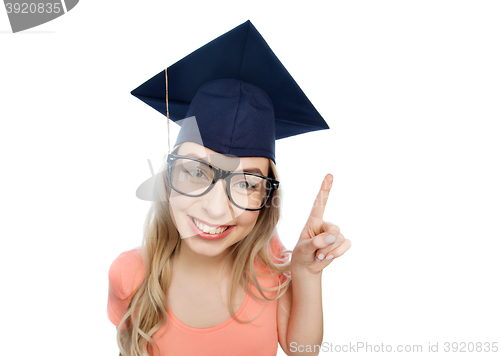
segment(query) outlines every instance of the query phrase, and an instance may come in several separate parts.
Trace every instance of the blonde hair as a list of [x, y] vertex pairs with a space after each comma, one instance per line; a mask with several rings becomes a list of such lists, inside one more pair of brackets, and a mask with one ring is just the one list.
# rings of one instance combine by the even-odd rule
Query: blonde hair
[[[166, 297], [172, 276], [172, 258], [180, 247], [181, 238], [171, 215], [168, 198], [168, 187], [161, 178], [156, 180], [154, 190], [162, 199], [155, 199], [145, 219], [142, 251], [145, 268], [145, 277], [142, 283], [134, 293], [129, 306], [117, 329], [117, 340], [121, 356], [150, 356], [151, 347], [158, 349], [152, 337], [167, 321]], [[271, 239], [275, 234], [277, 224], [280, 218], [280, 205], [274, 203], [275, 198], [281, 202], [280, 189], [273, 192], [272, 200], [261, 210], [255, 225], [248, 236], [228, 248], [227, 261], [232, 257], [234, 262], [231, 274], [231, 286], [229, 300], [229, 309], [232, 316], [240, 323], [248, 323], [254, 320], [242, 321], [236, 317], [233, 305], [237, 291], [240, 286], [254, 299], [262, 301], [272, 301], [282, 296], [287, 290], [290, 280], [290, 264], [286, 254], [292, 251], [283, 251], [280, 256], [272, 256], [270, 245]], [[262, 288], [256, 276], [267, 276], [278, 277], [278, 286], [273, 288]], [[270, 177], [278, 179], [275, 165], [269, 159]], [[254, 267], [254, 261], [264, 267], [268, 274], [257, 273]], [[249, 283], [256, 287], [262, 297], [254, 294], [249, 287]], [[277, 292], [269, 299], [263, 291]], [[160, 169], [166, 174], [166, 161]]]

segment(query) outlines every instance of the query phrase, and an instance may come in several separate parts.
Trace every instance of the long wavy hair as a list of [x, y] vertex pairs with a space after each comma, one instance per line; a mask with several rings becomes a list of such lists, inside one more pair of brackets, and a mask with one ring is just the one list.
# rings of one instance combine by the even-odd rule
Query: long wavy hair
[[[130, 304], [117, 329], [117, 342], [122, 356], [149, 356], [153, 346], [158, 349], [152, 336], [167, 322], [167, 293], [172, 279], [172, 258], [179, 250], [181, 238], [172, 217], [168, 198], [170, 189], [167, 180], [157, 178], [153, 190], [159, 199], [155, 199], [152, 203], [144, 224], [144, 236], [141, 250], [145, 269], [145, 278], [133, 295]], [[277, 189], [267, 204], [260, 212], [254, 228], [246, 237], [228, 248], [228, 252], [225, 263], [233, 261], [228, 304], [231, 315], [240, 323], [248, 323], [255, 319], [246, 321], [240, 320], [236, 317], [233, 305], [237, 291], [240, 286], [255, 300], [272, 301], [282, 296], [286, 291], [290, 282], [290, 263], [288, 257], [289, 250], [284, 251], [278, 256], [274, 256], [270, 246], [271, 240], [276, 233], [276, 227], [280, 217], [281, 192]], [[274, 288], [264, 288], [259, 285], [258, 276], [276, 277], [279, 285]], [[269, 176], [278, 179], [275, 165], [269, 160]], [[257, 273], [254, 267], [254, 263], [263, 267], [266, 273]], [[261, 296], [254, 295], [248, 284], [255, 286]], [[161, 171], [166, 175], [167, 162], [161, 166]], [[264, 291], [273, 292], [271, 297], [266, 296]]]

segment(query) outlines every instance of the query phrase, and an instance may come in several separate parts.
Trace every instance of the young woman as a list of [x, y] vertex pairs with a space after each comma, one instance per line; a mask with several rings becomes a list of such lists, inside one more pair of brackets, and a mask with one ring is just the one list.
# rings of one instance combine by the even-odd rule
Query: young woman
[[[283, 90], [274, 91], [263, 83], [257, 86], [228, 73], [213, 74], [213, 67], [228, 67], [207, 55], [207, 46], [223, 47], [226, 52], [224, 58], [231, 57], [229, 49], [242, 42], [234, 36], [243, 30], [246, 48], [255, 40], [267, 51], [254, 27], [247, 22], [195, 52], [212, 66], [209, 72], [216, 77], [189, 84], [199, 88], [188, 98], [177, 102], [189, 102], [188, 108], [176, 113], [177, 118], [192, 118], [183, 122], [174, 150], [167, 158], [154, 184], [154, 196], [159, 197], [152, 204], [146, 220], [143, 246], [123, 253], [112, 264], [109, 272], [110, 284], [107, 315], [117, 327], [119, 348], [122, 355], [276, 355], [278, 341], [288, 355], [317, 355], [323, 334], [322, 326], [321, 271], [335, 258], [347, 251], [351, 245], [335, 225], [323, 221], [323, 214], [333, 179], [330, 174], [325, 177], [309, 217], [289, 260], [276, 233], [276, 226], [280, 216], [279, 181], [275, 166], [274, 138], [298, 133], [278, 123], [282, 106], [280, 97]], [[168, 98], [190, 91], [178, 89], [179, 78], [193, 71], [190, 63], [184, 70], [181, 65], [169, 67], [168, 74], [164, 71], [135, 90], [133, 94], [163, 113], [155, 96], [159, 88], [168, 86]], [[292, 92], [284, 102], [296, 104]], [[167, 96], [166, 88], [158, 97]], [[228, 46], [228, 39], [237, 43]], [[212, 47], [208, 52], [217, 53]]]

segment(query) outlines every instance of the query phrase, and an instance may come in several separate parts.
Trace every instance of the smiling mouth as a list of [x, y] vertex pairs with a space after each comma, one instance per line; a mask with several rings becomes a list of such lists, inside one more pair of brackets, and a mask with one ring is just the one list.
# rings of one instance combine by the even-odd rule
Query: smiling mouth
[[195, 218], [193, 216], [192, 220], [195, 225], [202, 231], [205, 233], [212, 234], [212, 235], [219, 234], [225, 231], [230, 227], [228, 226], [216, 227], [212, 227], [204, 224]]

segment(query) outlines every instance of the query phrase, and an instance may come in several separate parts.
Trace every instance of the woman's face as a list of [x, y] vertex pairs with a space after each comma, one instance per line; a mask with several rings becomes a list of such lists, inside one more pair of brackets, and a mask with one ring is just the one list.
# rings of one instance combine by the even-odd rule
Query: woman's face
[[[252, 230], [261, 211], [250, 211], [239, 208], [232, 204], [227, 196], [225, 186], [226, 182], [221, 178], [208, 193], [199, 197], [190, 197], [179, 193], [172, 189], [170, 196], [170, 205], [177, 228], [185, 244], [195, 253], [208, 256], [215, 256], [219, 255], [232, 245], [246, 237]], [[256, 157], [235, 158], [219, 154], [214, 151], [197, 144], [189, 142], [182, 143], [177, 151], [177, 155], [188, 156], [206, 161], [222, 169], [230, 171], [248, 171], [268, 177], [269, 162], [268, 158]]]

